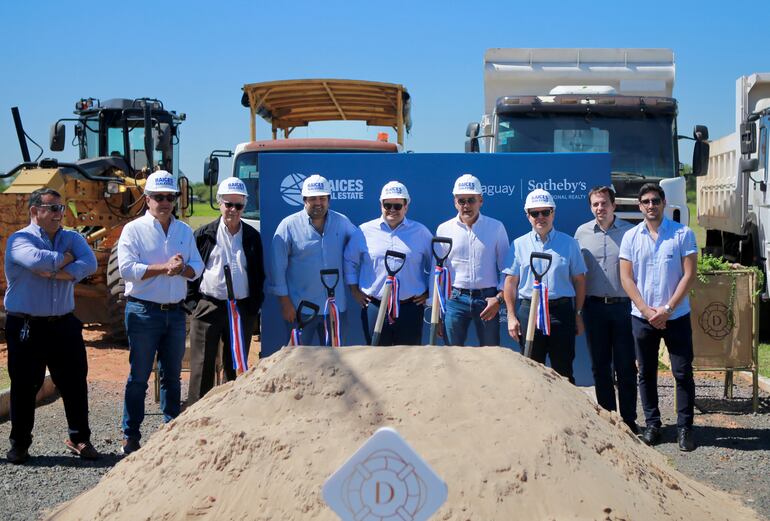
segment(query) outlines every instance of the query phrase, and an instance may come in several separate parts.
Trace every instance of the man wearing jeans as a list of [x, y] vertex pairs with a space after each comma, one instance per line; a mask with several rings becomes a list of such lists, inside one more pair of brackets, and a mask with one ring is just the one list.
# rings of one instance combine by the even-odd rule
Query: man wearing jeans
[[505, 257], [509, 247], [509, 240], [504, 226], [500, 221], [481, 214], [480, 209], [484, 202], [479, 178], [466, 173], [457, 179], [453, 188], [454, 204], [458, 212], [457, 216], [439, 225], [436, 236], [452, 238], [452, 245], [446, 264], [452, 278], [451, 296], [447, 301], [444, 321], [447, 345], [465, 345], [467, 334], [471, 320], [474, 324], [480, 346], [500, 346], [499, 310], [503, 302], [503, 277], [501, 273], [505, 266]]
[[[584, 319], [587, 342], [591, 359], [597, 403], [605, 409], [613, 412], [619, 407], [621, 417], [634, 434], [638, 434], [637, 417], [637, 391], [635, 355], [631, 324], [631, 302], [620, 283], [619, 264], [619, 251], [623, 235], [634, 226], [615, 216], [616, 205], [614, 192], [611, 187], [601, 186], [593, 189], [588, 194], [589, 204], [595, 219], [579, 226], [574, 236], [581, 248], [587, 269], [586, 282], [586, 298], [584, 308]], [[617, 377], [617, 407], [615, 388], [613, 382], [613, 372]]]
[[178, 193], [176, 179], [167, 171], [157, 171], [148, 177], [145, 187], [146, 214], [125, 225], [118, 243], [119, 271], [125, 282], [126, 306], [125, 320], [130, 349], [130, 372], [126, 386], [122, 427], [124, 439], [122, 449], [125, 455], [140, 449], [140, 429], [144, 416], [144, 404], [149, 376], [157, 352], [160, 377], [160, 400], [165, 422], [169, 422], [180, 413], [180, 375], [185, 346], [185, 310], [183, 306], [188, 281], [199, 277], [204, 266], [194, 240], [192, 230], [184, 223], [175, 219], [172, 213]]
[[647, 445], [654, 445], [660, 440], [661, 419], [658, 404], [657, 379], [658, 352], [661, 339], [665, 341], [671, 363], [671, 370], [676, 382], [677, 424], [679, 450], [691, 452], [695, 447], [692, 431], [695, 389], [692, 366], [693, 351], [688, 292], [696, 273], [697, 249], [694, 233], [687, 227], [664, 217], [665, 193], [657, 184], [647, 183], [641, 187], [638, 197], [640, 210], [645, 219], [623, 236], [620, 251], [620, 272], [622, 285], [632, 302], [632, 326], [639, 369], [639, 390], [646, 422], [642, 438]]

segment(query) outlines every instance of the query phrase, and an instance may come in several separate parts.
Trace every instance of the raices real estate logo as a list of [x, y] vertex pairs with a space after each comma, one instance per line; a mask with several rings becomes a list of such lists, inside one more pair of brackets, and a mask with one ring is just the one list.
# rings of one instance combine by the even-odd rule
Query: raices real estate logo
[[[330, 179], [329, 184], [332, 193], [330, 199], [363, 200], [363, 194], [364, 184], [363, 179]], [[303, 199], [301, 194], [303, 182], [308, 176], [298, 173], [291, 173], [282, 180], [280, 187], [280, 192], [284, 202], [292, 206], [303, 206]]]

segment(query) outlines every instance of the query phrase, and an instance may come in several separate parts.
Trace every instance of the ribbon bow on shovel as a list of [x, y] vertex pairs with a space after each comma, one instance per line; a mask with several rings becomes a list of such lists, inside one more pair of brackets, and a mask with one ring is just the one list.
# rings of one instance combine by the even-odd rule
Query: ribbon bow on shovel
[[248, 365], [243, 333], [241, 317], [234, 294], [231, 271], [229, 265], [224, 265], [224, 273], [227, 291], [227, 304], [229, 324], [229, 332], [230, 346], [233, 363], [233, 369], [235, 369], [237, 376], [248, 370]]
[[[399, 313], [399, 300], [398, 281], [395, 276], [403, 266], [405, 261], [405, 254], [394, 250], [387, 250], [385, 253], [384, 263], [388, 274], [386, 281], [371, 340], [371, 345], [375, 346], [379, 345], [379, 341], [386, 314], [387, 313], [389, 323], [393, 324], [398, 317]], [[389, 258], [401, 259], [401, 263], [394, 268], [390, 266]]]
[[[434, 271], [434, 289], [432, 303], [429, 345], [436, 345], [436, 341], [438, 332], [438, 327], [440, 320], [446, 313], [446, 303], [451, 295], [451, 275], [448, 269], [444, 264], [452, 249], [453, 242], [451, 238], [443, 237], [434, 237], [431, 242], [432, 253], [436, 260], [436, 265]], [[439, 245], [446, 245], [446, 248], [442, 256], [437, 250], [437, 244], [442, 251], [444, 247]]]
[[[543, 290], [542, 278], [549, 271], [552, 260], [552, 255], [546, 253], [536, 252], [532, 252], [530, 259], [530, 266], [535, 280], [533, 288], [526, 335], [524, 355], [528, 358], [532, 358], [532, 351], [536, 327], [542, 330], [544, 334], [550, 335], [550, 318], [548, 306], [548, 291], [547, 287]], [[535, 259], [541, 259], [547, 262], [545, 269], [539, 273], [535, 267]], [[542, 299], [540, 293], [543, 292]]]
[[[301, 339], [302, 329], [316, 318], [320, 309], [317, 305], [311, 302], [303, 300], [298, 304], [296, 311], [296, 327], [292, 329], [288, 345], [291, 346], [298, 346], [302, 345]], [[311, 311], [309, 319], [303, 319], [303, 309], [308, 308]]]

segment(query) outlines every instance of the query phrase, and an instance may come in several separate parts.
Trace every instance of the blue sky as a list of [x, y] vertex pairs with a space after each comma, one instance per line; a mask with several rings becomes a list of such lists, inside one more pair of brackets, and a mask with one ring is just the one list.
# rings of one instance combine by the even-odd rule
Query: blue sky
[[[767, 33], [758, 22], [770, 13], [767, 1], [705, 2], [648, 1], [534, 2], [345, 2], [336, 0], [281, 2], [233, 1], [187, 2], [58, 2], [45, 0], [37, 2], [0, 2], [0, 72], [0, 171], [8, 171], [21, 160], [9, 107], [19, 106], [27, 133], [46, 148], [44, 156], [73, 160], [77, 151], [70, 146], [56, 155], [47, 149], [49, 127], [58, 117], [71, 117], [75, 102], [83, 97], [156, 97], [169, 108], [188, 115], [182, 127], [181, 168], [194, 182], [202, 179], [202, 162], [212, 149], [231, 148], [249, 138], [248, 111], [239, 104], [243, 83], [313, 77], [361, 79], [404, 84], [411, 93], [413, 127], [405, 146], [416, 152], [462, 152], [467, 122], [478, 121], [483, 111], [483, 54], [488, 47], [666, 47], [675, 51], [677, 72], [674, 94], [679, 101], [679, 132], [690, 135], [694, 123], [707, 124], [713, 139], [734, 131], [735, 80], [739, 75], [770, 71]], [[368, 129], [362, 123], [346, 125], [343, 137], [375, 138], [378, 128]], [[327, 136], [330, 128], [297, 129], [295, 137]], [[681, 148], [681, 160], [689, 162], [692, 148], [685, 143]], [[260, 124], [257, 138], [269, 138], [269, 127]]]

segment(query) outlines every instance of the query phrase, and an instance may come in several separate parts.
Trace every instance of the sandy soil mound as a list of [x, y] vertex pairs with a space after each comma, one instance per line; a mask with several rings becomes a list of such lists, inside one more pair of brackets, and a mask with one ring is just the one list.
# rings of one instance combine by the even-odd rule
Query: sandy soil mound
[[220, 387], [149, 439], [141, 450], [121, 462], [93, 489], [53, 513], [53, 519], [100, 519], [333, 520], [338, 518], [325, 506], [320, 493], [323, 483], [380, 426], [393, 426], [448, 484], [449, 498], [433, 519], [448, 521], [487, 520], [754, 520], [758, 517], [730, 496], [693, 481], [672, 469], [660, 454], [639, 442], [615, 416], [598, 410], [583, 393], [552, 372], [508, 350], [497, 348], [343, 348], [339, 349], [295, 348], [282, 350], [230, 385]]

